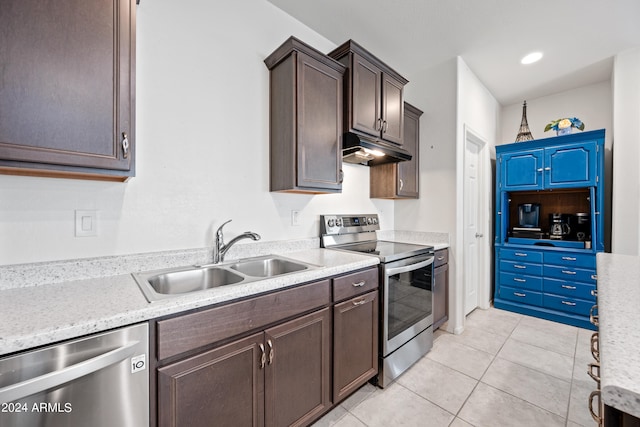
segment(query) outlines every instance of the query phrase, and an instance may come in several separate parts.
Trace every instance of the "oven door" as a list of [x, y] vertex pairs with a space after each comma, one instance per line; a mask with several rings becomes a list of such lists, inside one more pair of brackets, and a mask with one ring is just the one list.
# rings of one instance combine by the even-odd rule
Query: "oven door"
[[433, 324], [433, 266], [434, 258], [433, 253], [409, 258], [389, 263], [383, 265], [384, 285], [383, 289], [382, 348], [384, 358]]

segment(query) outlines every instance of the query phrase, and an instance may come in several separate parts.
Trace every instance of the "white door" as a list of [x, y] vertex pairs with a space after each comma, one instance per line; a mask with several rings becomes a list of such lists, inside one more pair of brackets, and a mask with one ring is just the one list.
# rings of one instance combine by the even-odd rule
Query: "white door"
[[465, 316], [478, 307], [479, 302], [478, 293], [481, 281], [480, 254], [479, 238], [483, 238], [479, 220], [483, 211], [480, 181], [481, 174], [479, 170], [481, 165], [480, 160], [481, 142], [472, 137], [469, 132], [465, 132], [464, 181], [464, 234], [463, 238], [464, 250], [463, 254], [464, 312]]

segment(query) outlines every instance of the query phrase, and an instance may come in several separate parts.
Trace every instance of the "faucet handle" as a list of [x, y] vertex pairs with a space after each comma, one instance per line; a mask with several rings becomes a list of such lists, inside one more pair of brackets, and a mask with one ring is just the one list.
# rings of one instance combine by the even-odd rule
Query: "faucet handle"
[[217, 232], [217, 233], [221, 233], [222, 232], [222, 228], [227, 224], [233, 220], [231, 219], [229, 220], [228, 220], [218, 227]]

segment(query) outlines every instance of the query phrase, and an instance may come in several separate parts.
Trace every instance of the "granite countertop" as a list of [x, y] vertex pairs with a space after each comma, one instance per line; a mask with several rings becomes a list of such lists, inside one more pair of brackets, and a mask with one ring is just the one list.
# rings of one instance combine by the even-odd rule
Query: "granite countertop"
[[[319, 248], [319, 238], [292, 241], [262, 242], [236, 245], [228, 252], [227, 261], [270, 254], [277, 254], [317, 266], [311, 269], [266, 279], [225, 286], [160, 300], [149, 303], [130, 273], [206, 263], [210, 255], [210, 248], [197, 249], [18, 265], [0, 266], [0, 356], [193, 309], [213, 305], [320, 279], [379, 264], [378, 257]], [[430, 244], [437, 249], [448, 247], [448, 234], [419, 232], [380, 232], [377, 238], [412, 243]]]
[[603, 403], [640, 418], [640, 290], [639, 282], [640, 272], [640, 257], [602, 253], [598, 253], [597, 258], [598, 292], [599, 338], [601, 389]]

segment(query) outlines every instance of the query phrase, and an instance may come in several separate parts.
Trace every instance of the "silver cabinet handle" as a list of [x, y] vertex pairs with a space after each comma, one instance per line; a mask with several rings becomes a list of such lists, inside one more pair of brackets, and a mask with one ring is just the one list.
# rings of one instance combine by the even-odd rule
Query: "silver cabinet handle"
[[526, 266], [515, 264], [514, 263], [514, 268], [521, 269], [526, 269]]
[[123, 158], [127, 160], [129, 153], [129, 148], [130, 146], [127, 133], [126, 132], [122, 132], [122, 141], [121, 141], [123, 152]]
[[361, 281], [356, 283], [352, 283], [352, 286], [357, 287], [361, 287], [365, 285], [366, 281], [364, 280]]
[[564, 274], [571, 275], [575, 275], [578, 274], [574, 271], [562, 270], [563, 275]]
[[526, 282], [526, 279], [516, 278], [518, 277], [512, 279], [517, 282], [524, 283]]
[[388, 123], [385, 119], [383, 122], [383, 127], [382, 129], [383, 133], [386, 133], [388, 128]]
[[515, 296], [522, 297], [526, 297], [526, 294], [524, 293], [515, 292], [513, 293]]
[[596, 305], [591, 306], [589, 317], [590, 317], [590, 321], [594, 326], [598, 326], [599, 324], [599, 317], [597, 313], [598, 309], [597, 303]]
[[366, 299], [360, 299], [362, 300], [354, 301], [353, 304], [354, 306], [358, 306], [362, 305], [366, 303]]
[[445, 257], [443, 256], [439, 256], [438, 255], [437, 260], [440, 261], [444, 260]]
[[565, 301], [564, 300], [560, 302], [563, 304], [569, 306], [576, 306], [576, 303], [575, 302]]
[[399, 179], [399, 184], [400, 190], [402, 190], [404, 185], [404, 183], [402, 179]]
[[578, 259], [574, 257], [564, 256], [563, 255], [562, 260], [571, 261], [575, 261]]
[[344, 173], [342, 169], [340, 169], [339, 172], [339, 183], [342, 184], [344, 180]]
[[591, 293], [592, 296], [597, 297], [598, 295], [598, 290], [596, 289], [592, 289], [590, 293]]
[[[602, 425], [602, 420], [600, 408], [601, 408], [601, 394], [600, 390], [596, 390], [592, 392], [591, 393], [589, 397], [589, 411], [592, 417], [598, 424], [598, 425]], [[593, 402], [595, 397], [597, 397], [598, 401], [598, 412], [596, 415], [596, 413], [593, 406]]]
[[267, 341], [267, 344], [269, 348], [268, 362], [267, 362], [270, 366], [273, 362], [274, 356], [274, 350], [272, 341], [269, 338]]
[[596, 280], [598, 280], [598, 276], [594, 274], [595, 275], [592, 275], [590, 276], [592, 280], [598, 281]]
[[550, 171], [551, 169], [551, 167], [545, 167], [544, 170], [546, 171]]
[[566, 285], [565, 284], [561, 285], [562, 288], [572, 290], [576, 290], [577, 288], [576, 286]]
[[380, 118], [378, 118], [376, 124], [376, 131], [382, 131], [382, 119]]
[[538, 168], [536, 171], [540, 173], [543, 171], [543, 168]]
[[514, 255], [520, 257], [526, 257], [529, 255], [526, 253], [515, 252]]
[[264, 368], [266, 364], [266, 357], [265, 348], [263, 344], [262, 343], [258, 345], [261, 352], [260, 363], [260, 369], [264, 369]]
[[132, 356], [135, 351], [135, 346], [139, 344], [137, 340], [116, 349], [107, 352], [95, 357], [47, 374], [4, 387], [0, 389], [0, 401], [5, 402], [10, 402], [50, 389], [71, 381], [88, 375], [120, 362]]

